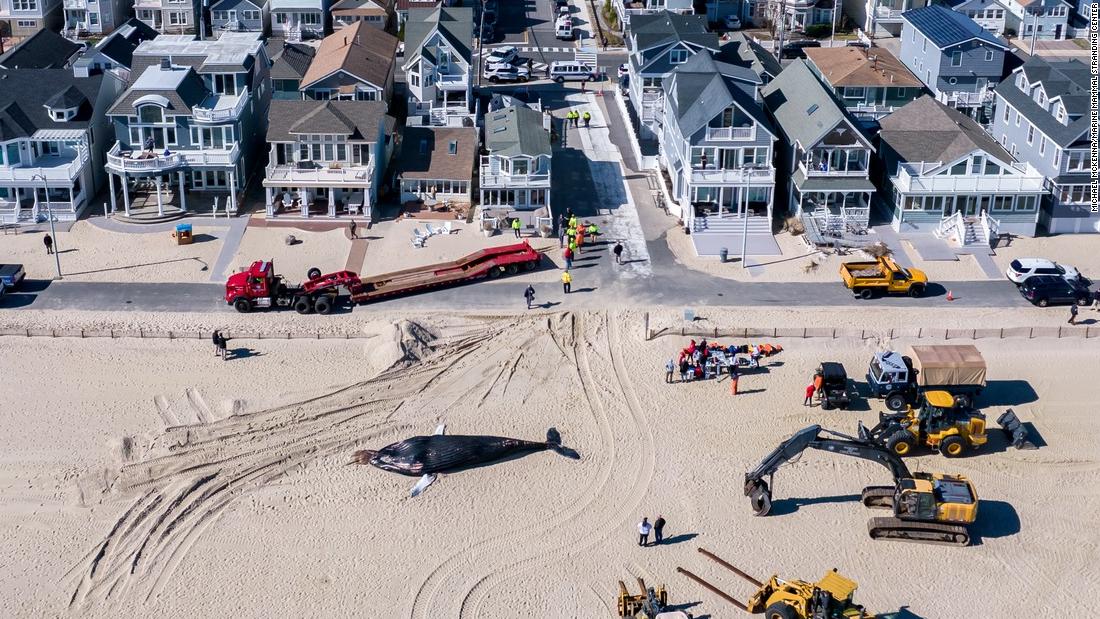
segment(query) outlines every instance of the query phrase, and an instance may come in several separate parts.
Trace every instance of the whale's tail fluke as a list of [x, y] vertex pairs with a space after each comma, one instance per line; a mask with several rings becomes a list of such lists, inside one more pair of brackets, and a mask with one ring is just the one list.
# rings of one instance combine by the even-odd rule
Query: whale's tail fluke
[[563, 446], [561, 436], [556, 428], [551, 427], [547, 430], [546, 441], [547, 448], [563, 456], [573, 459], [580, 459], [579, 454], [574, 450]]

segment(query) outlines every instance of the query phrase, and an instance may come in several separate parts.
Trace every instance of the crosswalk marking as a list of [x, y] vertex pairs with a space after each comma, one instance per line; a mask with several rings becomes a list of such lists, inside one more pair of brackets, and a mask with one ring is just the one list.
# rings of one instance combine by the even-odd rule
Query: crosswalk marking
[[[539, 47], [515, 46], [520, 53], [550, 53], [571, 53], [577, 48], [573, 47]], [[499, 49], [514, 46], [506, 44], [483, 48], [480, 53], [481, 56], [487, 56]]]

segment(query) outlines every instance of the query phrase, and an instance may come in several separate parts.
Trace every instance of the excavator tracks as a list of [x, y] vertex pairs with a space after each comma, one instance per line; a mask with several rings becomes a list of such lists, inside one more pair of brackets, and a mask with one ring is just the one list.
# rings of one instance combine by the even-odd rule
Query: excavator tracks
[[955, 546], [969, 546], [970, 538], [969, 533], [966, 528], [961, 526], [926, 522], [902, 520], [897, 518], [887, 517], [875, 517], [868, 522], [868, 532], [872, 539], [883, 539]]
[[865, 507], [875, 509], [892, 509], [893, 507], [896, 490], [894, 486], [870, 486], [863, 489], [861, 496], [862, 503]]

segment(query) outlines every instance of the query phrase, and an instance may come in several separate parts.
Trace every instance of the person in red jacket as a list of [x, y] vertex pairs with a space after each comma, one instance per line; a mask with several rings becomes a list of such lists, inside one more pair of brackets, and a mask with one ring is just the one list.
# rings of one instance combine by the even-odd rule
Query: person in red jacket
[[811, 384], [806, 387], [805, 395], [804, 406], [811, 406], [814, 394], [816, 389], [814, 384]]

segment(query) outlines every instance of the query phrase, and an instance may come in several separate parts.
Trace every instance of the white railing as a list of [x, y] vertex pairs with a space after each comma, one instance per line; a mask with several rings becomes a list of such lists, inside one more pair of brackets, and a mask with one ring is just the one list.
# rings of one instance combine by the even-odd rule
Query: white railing
[[874, 104], [864, 103], [859, 103], [854, 106], [848, 106], [848, 110], [852, 113], [858, 115], [867, 115], [871, 116], [875, 119], [893, 112], [895, 107], [891, 105]]
[[706, 129], [706, 140], [748, 140], [755, 139], [756, 132], [755, 125], [748, 127], [725, 127], [717, 128], [708, 126]]
[[[237, 160], [239, 153], [239, 144], [234, 142], [230, 150], [172, 151], [169, 147], [169, 155], [151, 153], [139, 150], [130, 152], [121, 151], [120, 143], [116, 142], [107, 154], [107, 165], [117, 171], [124, 172], [153, 172], [172, 169], [182, 166], [221, 165], [233, 165]], [[133, 158], [134, 154], [138, 154], [140, 158]]]
[[1033, 192], [1038, 193], [1043, 191], [1045, 178], [1040, 173], [1027, 171], [1022, 175], [970, 175], [962, 176], [938, 175], [921, 176], [907, 164], [902, 164], [899, 169], [899, 174], [891, 179], [895, 187], [902, 193], [924, 192], [957, 194], [962, 193], [987, 193], [994, 194], [1004, 192]]
[[[612, 0], [613, 7], [620, 17], [624, 28], [629, 26], [630, 17], [634, 15], [646, 15], [659, 13], [665, 10], [665, 7], [644, 8], [626, 8], [624, 4], [623, 0]], [[693, 12], [693, 8], [686, 8], [688, 9], [669, 10], [673, 13], [689, 14]]]
[[333, 164], [303, 169], [294, 164], [269, 164], [266, 169], [266, 183], [292, 183], [301, 182], [316, 183], [353, 184], [358, 187], [369, 184], [373, 178], [374, 164], [373, 160], [366, 165]]
[[489, 166], [482, 166], [480, 172], [480, 184], [483, 188], [490, 187], [548, 187], [550, 184], [550, 177], [549, 173], [524, 174], [510, 174], [501, 172], [491, 173]]
[[287, 25], [285, 29], [285, 37], [288, 42], [296, 43], [302, 41], [302, 28], [299, 26], [291, 26]]
[[937, 97], [938, 100], [946, 105], [952, 105], [968, 107], [976, 107], [991, 102], [993, 98], [993, 91], [987, 88], [983, 88], [980, 92], [941, 91]]
[[444, 90], [452, 90], [465, 89], [468, 83], [468, 76], [464, 74], [438, 74], [436, 80], [437, 86]]
[[135, 8], [160, 9], [162, 5], [160, 0], [135, 0]]
[[897, 9], [889, 7], [879, 6], [875, 9], [876, 20], [900, 20], [904, 9]]
[[651, 103], [656, 103], [662, 101], [664, 97], [662, 91], [656, 90], [643, 90], [642, 97], [642, 104]]
[[[238, 97], [232, 108], [211, 108], [195, 107], [192, 111], [193, 117], [196, 121], [211, 123], [232, 121], [240, 115], [249, 99], [250, 93], [246, 88]], [[222, 95], [219, 97], [224, 97], [227, 95]]]
[[88, 4], [87, 0], [64, 0], [63, 4], [64, 8], [69, 9], [81, 9], [85, 10], [88, 8]]
[[953, 214], [943, 218], [934, 231], [934, 236], [940, 239], [956, 238], [962, 240], [965, 236], [965, 223], [961, 212], [957, 211]]
[[868, 169], [856, 170], [839, 170], [829, 169], [823, 170], [818, 167], [812, 166], [803, 161], [799, 161], [799, 166], [807, 177], [866, 177], [868, 173]]
[[774, 182], [775, 175], [773, 168], [734, 168], [728, 169], [702, 168], [692, 167], [691, 172], [691, 183], [742, 183], [746, 184], [757, 183], [763, 183], [770, 184]]
[[36, 175], [46, 176], [47, 181], [70, 181], [79, 177], [82, 170], [89, 159], [87, 151], [83, 149], [78, 149], [78, 154], [65, 164], [48, 167], [20, 166], [14, 167], [0, 166], [0, 181], [19, 181], [28, 182], [33, 180]]
[[984, 237], [984, 243], [989, 244], [991, 240], [996, 238], [999, 233], [1000, 221], [989, 216], [985, 210], [983, 209], [980, 214], [980, 224]]

